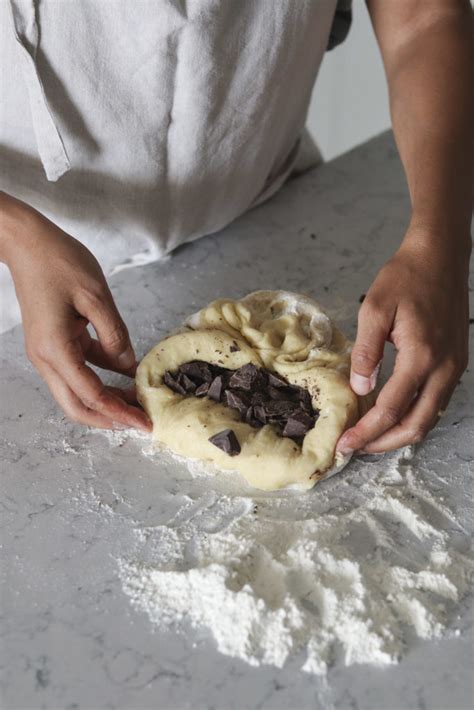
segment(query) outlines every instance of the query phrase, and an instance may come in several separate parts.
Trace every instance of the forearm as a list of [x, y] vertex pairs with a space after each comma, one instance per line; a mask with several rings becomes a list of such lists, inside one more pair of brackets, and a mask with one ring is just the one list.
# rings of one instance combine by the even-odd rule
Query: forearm
[[393, 128], [402, 161], [405, 169], [413, 208], [411, 234], [429, 235], [430, 239], [449, 243], [464, 253], [469, 252], [474, 176], [474, 63], [472, 14], [469, 2], [436, 0], [414, 3], [409, 0], [369, 0], [368, 5], [381, 49], [388, 81]]
[[0, 262], [5, 263], [12, 270], [12, 261], [24, 250], [33, 246], [38, 237], [38, 226], [45, 222], [46, 218], [26, 203], [0, 190]]

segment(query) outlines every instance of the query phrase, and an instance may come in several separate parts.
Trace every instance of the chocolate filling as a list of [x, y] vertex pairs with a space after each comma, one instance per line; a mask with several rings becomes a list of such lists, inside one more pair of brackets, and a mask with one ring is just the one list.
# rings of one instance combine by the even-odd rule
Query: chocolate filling
[[[240, 419], [256, 429], [268, 424], [272, 425], [280, 436], [290, 438], [300, 446], [307, 431], [313, 428], [319, 416], [319, 410], [313, 408], [309, 392], [303, 388], [291, 384], [281, 376], [249, 363], [236, 370], [232, 370], [201, 361], [191, 361], [180, 366], [176, 372], [165, 371], [163, 382], [173, 391], [181, 395], [206, 396], [239, 412]], [[218, 433], [211, 437], [209, 441], [233, 457], [240, 452], [240, 445], [233, 430], [229, 429]]]

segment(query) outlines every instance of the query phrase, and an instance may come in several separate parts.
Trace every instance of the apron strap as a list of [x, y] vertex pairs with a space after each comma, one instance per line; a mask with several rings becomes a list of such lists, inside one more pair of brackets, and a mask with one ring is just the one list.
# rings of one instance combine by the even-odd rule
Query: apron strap
[[18, 57], [20, 62], [28, 93], [33, 126], [39, 154], [47, 179], [54, 182], [72, 168], [69, 160], [60, 134], [47, 101], [42, 83], [38, 74], [36, 63], [36, 52], [39, 41], [39, 34], [35, 4], [35, 0], [10, 0], [11, 13]]

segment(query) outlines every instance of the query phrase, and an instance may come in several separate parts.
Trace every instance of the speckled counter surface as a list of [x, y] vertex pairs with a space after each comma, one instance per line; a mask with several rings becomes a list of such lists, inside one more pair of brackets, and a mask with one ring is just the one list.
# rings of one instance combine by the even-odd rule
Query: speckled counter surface
[[[195, 483], [186, 473], [142, 456], [136, 441], [122, 442], [66, 422], [24, 356], [21, 328], [1, 336], [1, 497], [1, 707], [6, 708], [296, 708], [449, 708], [453, 710], [472, 707], [473, 643], [470, 614], [472, 599], [464, 600], [451, 620], [461, 632], [436, 641], [414, 641], [400, 663], [382, 671], [366, 666], [336, 664], [324, 678], [305, 674], [293, 658], [280, 670], [266, 665], [256, 668], [218, 653], [211, 640], [202, 635], [155, 632], [146, 615], [134, 610], [122, 590], [115, 557], [128, 551], [130, 526], [159, 524], [176, 513], [183, 493], [192, 496]], [[393, 253], [404, 232], [409, 212], [405, 183], [391, 135], [386, 134], [340, 158], [289, 183], [274, 199], [246, 215], [221, 233], [181, 248], [168, 261], [118, 273], [111, 281], [112, 290], [141, 355], [188, 314], [218, 296], [238, 296], [257, 288], [280, 288], [309, 293], [332, 311], [347, 334], [354, 336], [358, 302], [382, 263]], [[468, 396], [474, 385], [473, 372], [466, 372], [446, 416], [422, 447], [435, 461], [429, 475], [420, 470], [425, 486], [448, 503], [456, 518], [452, 536], [467, 541], [472, 530], [473, 408]], [[370, 462], [352, 463], [345, 475], [363, 478], [373, 474]], [[338, 476], [322, 484], [327, 500], [338, 499]]]

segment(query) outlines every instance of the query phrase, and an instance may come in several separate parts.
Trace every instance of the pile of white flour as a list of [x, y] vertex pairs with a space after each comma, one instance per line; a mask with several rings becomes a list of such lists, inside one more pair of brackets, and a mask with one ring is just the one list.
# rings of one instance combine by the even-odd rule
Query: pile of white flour
[[447, 633], [447, 623], [455, 635], [456, 606], [467, 590], [473, 561], [450, 543], [457, 522], [440, 497], [434, 498], [413, 474], [411, 451], [386, 456], [378, 467], [372, 465], [370, 478], [361, 474], [365, 465], [358, 463], [352, 476], [345, 473], [303, 495], [243, 495], [214, 492], [212, 478], [207, 477], [202, 495], [188, 499], [171, 521], [163, 525], [134, 527], [137, 555], [118, 560], [123, 589], [136, 609], [147, 613], [152, 624], [191, 635], [208, 633], [220, 652], [253, 665], [271, 664], [280, 668], [293, 654], [301, 654], [303, 671], [323, 675], [333, 663], [386, 665], [395, 663], [416, 638], [431, 639]]

